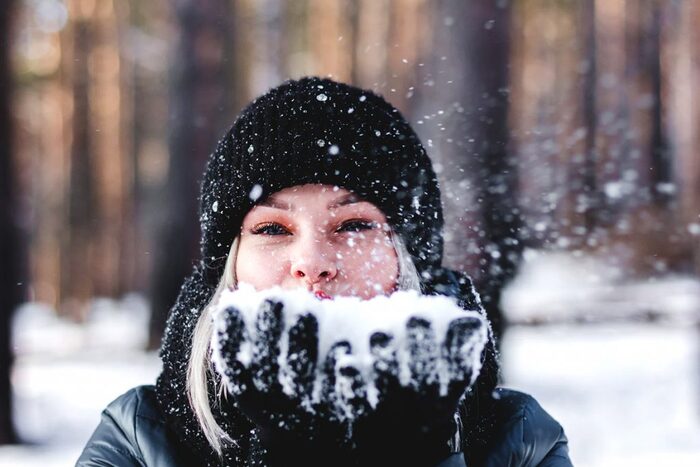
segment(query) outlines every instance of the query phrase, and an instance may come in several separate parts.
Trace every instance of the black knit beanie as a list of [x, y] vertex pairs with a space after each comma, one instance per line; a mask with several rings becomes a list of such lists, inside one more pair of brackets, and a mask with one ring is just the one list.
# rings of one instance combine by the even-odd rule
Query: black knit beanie
[[[202, 185], [200, 213], [202, 258], [184, 283], [169, 316], [161, 348], [163, 370], [157, 381], [157, 398], [167, 424], [181, 442], [184, 456], [194, 455], [191, 465], [260, 465], [260, 457], [255, 428], [234, 406], [217, 404], [215, 375], [209, 375], [210, 403], [215, 419], [233, 439], [233, 444], [225, 450], [223, 460], [217, 457], [207, 442], [188, 401], [186, 372], [194, 329], [201, 313], [212, 297], [222, 274], [231, 242], [239, 234], [243, 218], [255, 203], [284, 188], [309, 183], [336, 185], [348, 189], [381, 209], [394, 231], [401, 236], [416, 266], [424, 293], [455, 296], [464, 308], [483, 311], [469, 278], [465, 275], [441, 268], [443, 245], [442, 234], [443, 220], [438, 183], [430, 161], [417, 136], [398, 110], [373, 92], [321, 78], [304, 78], [279, 85], [254, 101], [243, 111], [209, 158]], [[488, 417], [483, 414], [495, 384], [498, 369], [493, 341], [489, 340], [480, 375], [460, 410], [464, 424], [464, 442], [470, 445], [469, 453], [476, 453], [488, 440]]]
[[431, 271], [440, 266], [443, 248], [442, 234], [443, 220], [437, 178], [430, 161], [418, 137], [397, 109], [372, 92], [322, 78], [306, 78], [296, 81], [288, 81], [252, 102], [241, 114], [209, 160], [202, 188], [201, 211], [202, 238], [201, 249], [209, 280], [217, 281], [221, 274], [231, 241], [238, 235], [244, 216], [256, 202], [283, 188], [310, 183], [335, 185], [348, 189], [381, 209], [393, 229], [404, 241], [421, 277], [428, 278]]

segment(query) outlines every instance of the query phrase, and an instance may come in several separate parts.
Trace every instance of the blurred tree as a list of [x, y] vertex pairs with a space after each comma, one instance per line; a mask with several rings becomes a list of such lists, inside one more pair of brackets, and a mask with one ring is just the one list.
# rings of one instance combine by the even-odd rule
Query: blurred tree
[[198, 219], [198, 199], [201, 175], [207, 158], [227, 125], [231, 123], [233, 113], [230, 89], [234, 89], [235, 64], [233, 20], [234, 16], [233, 3], [227, 0], [181, 0], [174, 2], [179, 38], [172, 61], [170, 74], [169, 167], [162, 203], [165, 216], [159, 236], [154, 245], [154, 264], [151, 294], [152, 311], [149, 346], [156, 349], [159, 345], [169, 310], [174, 303], [184, 278], [191, 272], [194, 259], [198, 257], [199, 224]]
[[[69, 276], [66, 251], [70, 230], [67, 225], [70, 172], [73, 85], [71, 73], [74, 63], [72, 59], [72, 33], [67, 16], [68, 3], [51, 3], [55, 8], [50, 15], [40, 16], [37, 12], [44, 3], [30, 2], [18, 2], [16, 22], [17, 39], [13, 44], [13, 69], [16, 78], [13, 93], [13, 110], [16, 127], [15, 159], [21, 174], [28, 174], [21, 189], [26, 200], [27, 226], [32, 299], [60, 309], [65, 296], [61, 286], [62, 278]], [[82, 268], [87, 269], [88, 263], [83, 263]], [[80, 253], [79, 258], [83, 259], [87, 256]], [[37, 21], [40, 17], [48, 22]]]
[[[292, 3], [296, 4], [295, 7], [302, 8], [306, 2], [302, 1], [295, 2], [286, 2], [282, 0], [257, 0], [252, 2], [243, 0], [239, 5], [235, 5], [237, 16], [245, 15], [247, 20], [246, 42], [245, 49], [240, 51], [240, 55], [245, 56], [246, 62], [244, 69], [249, 73], [247, 77], [253, 94], [258, 95], [286, 78], [287, 46], [288, 26], [303, 30], [302, 25], [290, 25], [285, 20], [288, 15], [288, 8], [292, 9]], [[237, 50], [242, 48], [239, 42]]]
[[528, 230], [528, 246], [533, 248], [564, 249], [580, 254], [584, 250], [602, 256], [609, 262], [633, 274], [658, 274], [668, 267], [678, 271], [687, 271], [687, 244], [678, 228], [677, 191], [669, 134], [668, 77], [669, 67], [663, 68], [662, 60], [668, 48], [668, 12], [680, 5], [650, 0], [636, 2], [588, 0], [581, 2], [516, 2], [512, 33], [516, 35], [511, 56], [512, 93], [510, 118], [519, 159], [521, 207]]
[[352, 77], [356, 83], [366, 86], [374, 86], [385, 81], [388, 71], [390, 45], [389, 41], [391, 17], [389, 0], [358, 0], [355, 7], [355, 11], [350, 18], [354, 23], [351, 29], [354, 33], [355, 56], [353, 60]]
[[347, 81], [351, 78], [352, 57], [355, 44], [350, 41], [352, 37], [352, 14], [347, 1], [309, 0], [308, 13], [313, 22], [307, 30], [309, 36], [307, 43], [314, 59], [315, 65], [319, 70], [327, 70], [333, 73], [336, 80]]
[[597, 119], [596, 104], [596, 67], [595, 0], [581, 2], [553, 2], [541, 3], [522, 1], [515, 2], [512, 26], [513, 42], [510, 63], [511, 78], [509, 123], [513, 132], [512, 151], [517, 153], [519, 169], [519, 196], [524, 222], [531, 227], [527, 232], [526, 244], [531, 248], [546, 248], [579, 249], [595, 226], [595, 216], [598, 203], [595, 144]]
[[645, 276], [663, 274], [670, 270], [686, 272], [690, 269], [689, 246], [685, 229], [680, 226], [679, 193], [669, 137], [667, 98], [669, 94], [664, 84], [671, 69], [662, 67], [662, 58], [668, 46], [669, 31], [664, 29], [665, 19], [679, 4], [654, 0], [641, 0], [637, 2], [614, 1], [595, 2], [596, 41], [607, 46], [596, 48], [597, 81], [593, 105], [598, 116], [598, 126], [590, 131], [595, 132], [596, 175], [600, 194], [596, 213], [597, 235], [586, 242], [610, 261], [634, 274]]
[[10, 65], [10, 42], [14, 2], [8, 0], [0, 10], [0, 142], [0, 217], [0, 444], [16, 443], [16, 436], [12, 422], [12, 394], [10, 380], [10, 374], [13, 358], [11, 343], [11, 318], [14, 310], [22, 300], [23, 250], [20, 246], [18, 201], [16, 192], [15, 173], [13, 158], [14, 129], [10, 108], [12, 88], [12, 75]]
[[598, 201], [595, 171], [596, 160], [595, 147], [595, 136], [597, 131], [596, 96], [596, 81], [597, 71], [595, 58], [597, 45], [595, 21], [595, 0], [585, 0], [580, 6], [579, 15], [581, 27], [580, 40], [581, 55], [580, 70], [581, 98], [583, 130], [585, 134], [583, 141], [582, 156], [579, 161], [573, 160], [574, 172], [570, 178], [574, 179], [572, 186], [572, 191], [578, 191], [580, 197], [576, 202], [580, 208], [576, 210], [583, 215], [583, 226], [588, 234], [592, 233], [595, 227], [595, 211]]
[[32, 201], [29, 209], [33, 297], [76, 319], [83, 318], [92, 296], [114, 296], [134, 289], [131, 224], [125, 220], [131, 213], [130, 161], [123, 145], [122, 119], [128, 121], [122, 110], [120, 43], [117, 32], [120, 20], [113, 1], [70, 0], [65, 2], [24, 2], [19, 10], [19, 33], [14, 52], [18, 85], [14, 95], [15, 113], [18, 123], [17, 159], [25, 173], [32, 173], [25, 192]]
[[98, 206], [95, 182], [95, 160], [92, 151], [96, 135], [91, 126], [91, 111], [89, 57], [94, 38], [94, 31], [91, 19], [93, 6], [89, 6], [82, 0], [72, 2], [74, 17], [68, 39], [71, 48], [70, 79], [70, 93], [73, 109], [71, 122], [70, 159], [67, 189], [67, 217], [62, 238], [61, 261], [62, 265], [60, 290], [63, 310], [75, 318], [84, 313], [83, 305], [88, 301], [94, 292], [94, 271], [91, 267], [96, 253], [96, 242], [95, 233], [100, 225], [96, 207]]
[[468, 47], [463, 62], [471, 74], [470, 84], [462, 88], [463, 97], [462, 104], [469, 110], [467, 114], [473, 129], [469, 133], [476, 143], [470, 146], [474, 155], [467, 163], [475, 177], [477, 196], [482, 223], [483, 243], [479, 264], [483, 274], [477, 277], [477, 285], [486, 309], [497, 333], [501, 333], [504, 325], [501, 307], [501, 293], [508, 281], [514, 277], [521, 258], [522, 247], [521, 230], [522, 225], [517, 199], [518, 175], [516, 154], [509, 149], [508, 110], [509, 100], [510, 6], [499, 0], [489, 2], [469, 1], [471, 9], [465, 16], [464, 43], [477, 45], [481, 40], [484, 47]]
[[432, 49], [439, 52], [433, 54], [432, 71], [426, 75], [421, 92], [425, 116], [419, 120], [419, 129], [436, 161], [436, 169], [442, 178], [446, 218], [446, 264], [472, 274], [497, 336], [502, 330], [501, 293], [505, 284], [514, 276], [521, 256], [521, 220], [517, 200], [517, 168], [515, 155], [509, 151], [508, 113], [509, 103], [510, 7], [507, 2], [496, 0], [483, 2], [475, 1], [444, 0], [434, 3]]
[[97, 252], [92, 261], [94, 296], [118, 296], [128, 290], [134, 290], [135, 285], [132, 278], [133, 244], [130, 239], [133, 230], [132, 213], [133, 198], [131, 193], [134, 168], [129, 148], [124, 142], [130, 138], [126, 129], [130, 116], [127, 112], [123, 78], [129, 74], [121, 49], [120, 30], [127, 19], [128, 3], [115, 0], [103, 0], [96, 2], [91, 21], [91, 48], [89, 58], [90, 100], [90, 126], [95, 136], [90, 149], [94, 164], [94, 178], [95, 210], [92, 215], [99, 220], [93, 241]]
[[651, 200], [659, 207], [668, 209], [676, 198], [675, 178], [673, 174], [673, 167], [669, 141], [665, 120], [664, 109], [666, 97], [663, 92], [662, 86], [663, 74], [661, 59], [663, 43], [662, 30], [662, 24], [666, 13], [658, 0], [641, 3], [640, 22], [636, 31], [637, 52], [642, 67], [650, 73], [645, 88], [640, 94], [644, 96], [651, 96], [649, 115], [649, 142], [646, 150], [649, 155]]
[[667, 96], [666, 107], [668, 111], [668, 127], [674, 155], [675, 173], [678, 179], [683, 228], [692, 238], [695, 274], [700, 273], [700, 156], [700, 94], [697, 84], [700, 79], [700, 34], [696, 20], [700, 21], [700, 2], [668, 2], [663, 24], [666, 34], [661, 36], [670, 44], [662, 52], [663, 87]]
[[169, 0], [155, 0], [148, 2], [132, 0], [118, 3], [124, 17], [122, 28], [121, 53], [125, 58], [123, 62], [123, 118], [128, 121], [124, 124], [125, 142], [124, 159], [130, 159], [124, 164], [131, 168], [131, 182], [129, 186], [132, 203], [129, 207], [132, 221], [124, 224], [131, 224], [132, 231], [128, 233], [125, 240], [135, 244], [131, 249], [134, 253], [133, 263], [125, 270], [130, 277], [132, 286], [141, 292], [148, 292], [153, 265], [151, 253], [158, 229], [164, 220], [160, 217], [162, 192], [166, 180], [168, 161], [166, 130], [168, 126], [168, 89], [165, 85], [168, 68], [167, 59], [171, 44], [167, 39], [171, 24]]

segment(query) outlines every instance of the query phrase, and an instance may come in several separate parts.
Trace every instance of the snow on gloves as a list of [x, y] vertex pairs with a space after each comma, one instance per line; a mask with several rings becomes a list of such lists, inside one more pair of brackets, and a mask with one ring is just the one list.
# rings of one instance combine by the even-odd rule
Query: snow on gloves
[[242, 283], [237, 291], [224, 291], [214, 315], [215, 330], [212, 339], [214, 365], [241, 410], [257, 425], [268, 444], [278, 443], [280, 438], [301, 439], [347, 448], [357, 452], [373, 452], [382, 447], [392, 449], [392, 443], [404, 452], [413, 439], [425, 448], [420, 451], [440, 456], [454, 430], [453, 417], [460, 398], [475, 380], [480, 370], [481, 354], [487, 339], [487, 327], [480, 313], [461, 309], [452, 298], [441, 296], [421, 296], [415, 292], [403, 291], [367, 300], [351, 297], [338, 297], [333, 300], [320, 300], [304, 290], [284, 290], [276, 288], [258, 292]]

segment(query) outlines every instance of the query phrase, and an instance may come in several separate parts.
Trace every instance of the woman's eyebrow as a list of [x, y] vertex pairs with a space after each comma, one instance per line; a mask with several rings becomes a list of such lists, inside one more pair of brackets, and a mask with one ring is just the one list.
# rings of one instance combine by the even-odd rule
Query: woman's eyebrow
[[283, 202], [276, 199], [271, 195], [264, 200], [258, 203], [259, 206], [263, 206], [270, 207], [278, 209], [287, 210], [293, 210], [293, 205], [289, 203]]
[[338, 207], [356, 203], [363, 202], [364, 200], [352, 193], [340, 197], [335, 200], [330, 202], [327, 207], [329, 209], [336, 208]]

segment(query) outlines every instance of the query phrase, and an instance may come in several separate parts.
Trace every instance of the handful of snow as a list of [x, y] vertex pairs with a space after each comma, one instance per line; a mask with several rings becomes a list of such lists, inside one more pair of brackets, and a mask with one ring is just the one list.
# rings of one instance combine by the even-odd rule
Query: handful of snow
[[401, 291], [367, 300], [351, 297], [338, 297], [333, 300], [321, 300], [305, 290], [284, 290], [279, 288], [257, 291], [251, 286], [241, 283], [238, 290], [223, 292], [213, 317], [215, 331], [212, 337], [213, 361], [229, 392], [243, 400], [247, 394], [274, 395], [302, 412], [317, 414], [321, 412], [340, 421], [348, 421], [373, 410], [398, 387], [418, 393], [429, 393], [438, 398], [453, 394], [456, 387], [460, 395], [476, 380], [481, 366], [481, 354], [487, 339], [487, 326], [479, 312], [463, 310], [452, 298], [444, 296], [424, 296], [412, 291]]

